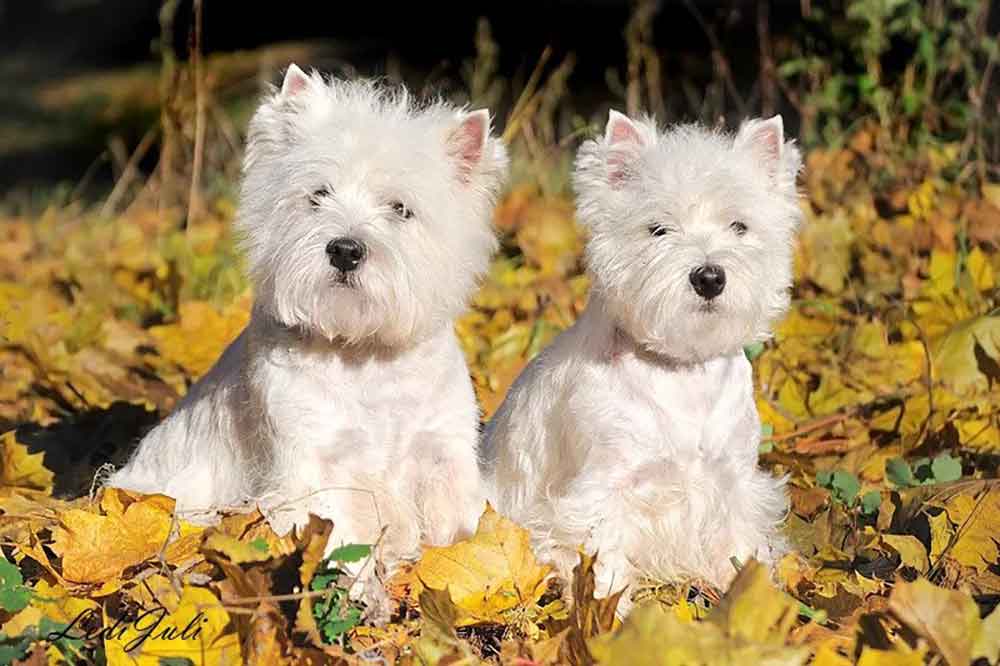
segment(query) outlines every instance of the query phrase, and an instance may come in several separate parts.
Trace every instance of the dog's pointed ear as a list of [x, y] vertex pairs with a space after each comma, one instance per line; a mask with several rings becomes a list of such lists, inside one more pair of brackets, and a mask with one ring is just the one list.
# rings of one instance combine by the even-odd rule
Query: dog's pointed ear
[[752, 152], [761, 165], [772, 178], [777, 176], [781, 167], [784, 146], [783, 123], [781, 115], [776, 115], [768, 119], [754, 119], [745, 121], [741, 126], [734, 141], [734, 147], [739, 150], [748, 150]]
[[290, 63], [286, 70], [280, 92], [281, 99], [289, 99], [303, 92], [310, 85], [310, 77], [304, 72], [294, 63]]
[[490, 115], [488, 109], [481, 109], [463, 114], [457, 126], [452, 129], [447, 138], [447, 149], [449, 154], [457, 162], [459, 178], [466, 183], [470, 181], [473, 173], [477, 168], [484, 157], [490, 130]]
[[632, 162], [637, 158], [639, 151], [645, 144], [639, 129], [632, 120], [625, 115], [613, 109], [609, 113], [608, 121], [605, 129], [604, 142], [608, 148], [607, 157], [609, 184], [614, 188], [620, 187], [630, 176]]
[[605, 131], [605, 141], [610, 146], [622, 146], [631, 144], [639, 146], [643, 143], [637, 127], [627, 116], [611, 108]]

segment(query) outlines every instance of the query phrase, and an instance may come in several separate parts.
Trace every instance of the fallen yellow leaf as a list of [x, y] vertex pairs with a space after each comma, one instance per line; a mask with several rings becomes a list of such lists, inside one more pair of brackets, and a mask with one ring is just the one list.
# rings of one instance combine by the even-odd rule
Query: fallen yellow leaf
[[[981, 633], [982, 625], [976, 603], [967, 595], [955, 590], [948, 590], [936, 586], [924, 579], [919, 579], [912, 583], [901, 581], [897, 583], [889, 599], [889, 609], [916, 634], [928, 640], [936, 651], [940, 653], [951, 666], [966, 666], [971, 660], [972, 650]], [[922, 659], [914, 663], [922, 664]]]
[[11, 487], [30, 488], [50, 492], [53, 487], [54, 473], [43, 466], [44, 456], [43, 452], [32, 454], [28, 452], [27, 446], [17, 441], [14, 430], [4, 433], [0, 438], [0, 487]]
[[249, 302], [237, 302], [220, 312], [208, 302], [191, 301], [181, 304], [178, 322], [172, 324], [152, 327], [149, 332], [159, 341], [163, 356], [178, 364], [193, 376], [201, 376], [214, 364], [226, 346], [236, 338], [249, 320]]
[[599, 636], [587, 642], [595, 661], [602, 666], [706, 666], [756, 664], [766, 664], [770, 666], [799, 666], [805, 663], [810, 655], [806, 647], [789, 647], [774, 644], [749, 642], [726, 634], [718, 625], [708, 622], [684, 623], [670, 611], [655, 603], [650, 603], [632, 612], [619, 631]]
[[117, 489], [108, 489], [101, 506], [104, 514], [75, 508], [62, 514], [59, 525], [54, 531], [52, 549], [61, 556], [63, 577], [69, 582], [85, 584], [102, 584], [102, 592], [107, 593], [121, 587], [120, 577], [124, 571], [153, 557], [165, 547], [171, 529], [174, 503], [172, 499], [159, 495], [152, 495], [124, 505]]
[[527, 531], [488, 507], [481, 517], [475, 536], [450, 546], [426, 548], [415, 568], [416, 575], [423, 586], [435, 590], [447, 590], [461, 613], [457, 623], [461, 626], [485, 622], [504, 622], [507, 613], [515, 608], [526, 609], [536, 604], [546, 589], [546, 579], [552, 568], [538, 564], [530, 547], [530, 537]]
[[[162, 666], [164, 659], [186, 659], [194, 666], [236, 666], [242, 663], [239, 639], [234, 631], [224, 633], [230, 622], [229, 615], [212, 592], [207, 589], [188, 586], [184, 588], [176, 608], [171, 611], [164, 607], [147, 609], [123, 625], [124, 631], [111, 632], [104, 642], [108, 666]], [[105, 618], [105, 627], [110, 625], [109, 619]]]

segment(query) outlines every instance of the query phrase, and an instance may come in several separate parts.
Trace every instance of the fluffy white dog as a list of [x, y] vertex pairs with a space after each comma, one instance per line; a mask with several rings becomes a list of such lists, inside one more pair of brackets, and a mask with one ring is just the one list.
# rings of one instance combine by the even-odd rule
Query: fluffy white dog
[[515, 383], [487, 430], [487, 454], [499, 509], [532, 530], [536, 547], [567, 574], [578, 559], [577, 548], [599, 553], [597, 584], [606, 593], [646, 576], [663, 581], [695, 577], [723, 586], [736, 573], [731, 558], [772, 560], [784, 548], [778, 529], [788, 506], [783, 482], [757, 468], [761, 426], [754, 402], [751, 367], [741, 348], [768, 337], [771, 323], [788, 308], [794, 233], [801, 217], [795, 180], [801, 163], [798, 149], [784, 141], [781, 117], [746, 121], [735, 136], [686, 125], [661, 133], [652, 122], [635, 122], [612, 110], [603, 139], [585, 142], [578, 155], [574, 176], [579, 218], [590, 234], [586, 255], [593, 286], [589, 305], [576, 324], [534, 359]]
[[281, 86], [263, 102], [250, 123], [237, 225], [242, 237], [257, 298], [248, 327], [165, 421], [145, 437], [131, 461], [108, 481], [111, 485], [174, 496], [182, 515], [210, 520], [217, 509], [260, 502], [279, 531], [304, 521], [310, 512], [334, 520], [334, 542], [374, 543], [385, 526], [380, 552], [386, 563], [418, 554], [421, 543], [444, 544], [473, 528], [484, 503], [477, 454], [478, 409], [464, 358], [453, 331], [453, 319], [461, 312], [497, 245], [490, 214], [506, 173], [506, 154], [500, 142], [491, 136], [488, 111], [465, 112], [442, 102], [419, 106], [404, 91], [368, 82], [328, 81], [290, 65]]

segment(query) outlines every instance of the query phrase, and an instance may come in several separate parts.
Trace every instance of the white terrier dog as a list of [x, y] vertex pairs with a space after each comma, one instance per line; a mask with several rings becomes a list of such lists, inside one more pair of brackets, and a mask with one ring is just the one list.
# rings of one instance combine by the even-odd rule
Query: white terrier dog
[[421, 543], [445, 544], [472, 529], [484, 505], [477, 449], [479, 414], [469, 373], [452, 327], [497, 247], [490, 214], [506, 173], [506, 153], [498, 140], [491, 137], [488, 111], [465, 112], [441, 102], [419, 107], [405, 93], [368, 82], [328, 81], [290, 65], [281, 87], [264, 101], [250, 123], [237, 226], [243, 237], [256, 299], [249, 325], [165, 421], [147, 435], [129, 464], [110, 478], [109, 485], [174, 496], [181, 515], [209, 520], [216, 509], [259, 502], [280, 532], [305, 521], [310, 512], [334, 520], [332, 546], [345, 542], [374, 543], [387, 527], [379, 552], [387, 563], [418, 555]]
[[597, 581], [604, 594], [647, 576], [661, 581], [700, 577], [723, 587], [736, 572], [730, 558], [772, 560], [784, 548], [778, 529], [788, 506], [783, 483], [757, 468], [761, 426], [754, 402], [751, 367], [741, 348], [768, 337], [770, 324], [788, 308], [794, 233], [801, 217], [795, 181], [801, 163], [798, 149], [784, 141], [781, 117], [746, 122], [734, 136], [687, 125], [661, 133], [652, 122], [635, 122], [612, 110], [603, 139], [586, 142], [579, 151], [574, 176], [579, 218], [590, 234], [586, 255], [593, 286], [588, 306], [576, 324], [533, 360], [514, 384], [486, 432], [486, 452], [499, 509], [531, 529], [537, 549], [567, 575], [578, 559], [577, 548], [599, 553]]

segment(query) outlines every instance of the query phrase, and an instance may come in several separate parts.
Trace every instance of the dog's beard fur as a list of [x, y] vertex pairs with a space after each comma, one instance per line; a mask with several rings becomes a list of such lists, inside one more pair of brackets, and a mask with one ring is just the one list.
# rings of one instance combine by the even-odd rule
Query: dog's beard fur
[[[374, 343], [390, 347], [401, 347], [418, 341], [447, 324], [456, 312], [460, 312], [475, 276], [469, 275], [449, 280], [444, 275], [434, 275], [433, 269], [411, 253], [391, 246], [398, 229], [354, 228], [352, 236], [367, 247], [367, 258], [357, 270], [345, 272], [330, 266], [325, 249], [327, 243], [336, 232], [331, 224], [312, 228], [301, 236], [289, 239], [288, 247], [279, 249], [261, 270], [274, 270], [260, 281], [259, 300], [278, 322], [311, 335], [351, 345]], [[437, 291], [427, 284], [428, 280], [440, 280], [443, 286]]]
[[[694, 293], [688, 275], [703, 262], [704, 253], [697, 248], [672, 247], [667, 239], [646, 262], [623, 266], [610, 278], [604, 270], [594, 276], [593, 287], [607, 313], [644, 349], [676, 360], [696, 362], [730, 354], [746, 345], [767, 339], [770, 334], [770, 325], [784, 313], [789, 301], [787, 291], [777, 286], [781, 283], [780, 270], [766, 265], [755, 249], [749, 251], [750, 257], [736, 251], [714, 254], [714, 262], [723, 267], [728, 281], [723, 294], [708, 301]], [[591, 250], [590, 266], [598, 265], [597, 250]], [[772, 289], [771, 293], [754, 293], [755, 284], [764, 289]], [[636, 253], [640, 256], [650, 253], [651, 249], [642, 248]]]

